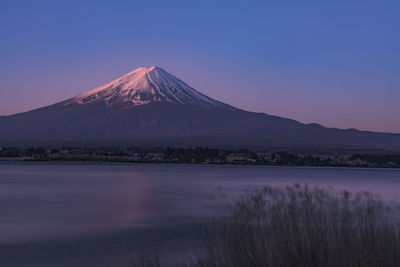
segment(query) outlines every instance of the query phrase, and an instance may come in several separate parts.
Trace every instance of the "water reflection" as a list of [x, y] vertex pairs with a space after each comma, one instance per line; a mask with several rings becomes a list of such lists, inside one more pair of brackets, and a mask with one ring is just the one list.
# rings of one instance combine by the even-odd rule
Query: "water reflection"
[[369, 191], [381, 195], [384, 200], [399, 199], [400, 177], [400, 170], [313, 168], [247, 167], [235, 166], [163, 165], [152, 165], [60, 163], [2, 163], [0, 165], [0, 258], [13, 262], [23, 250], [27, 262], [33, 258], [38, 261], [40, 266], [54, 266], [54, 262], [50, 260], [49, 251], [58, 259], [57, 265], [71, 266], [71, 258], [78, 257], [73, 266], [98, 266], [98, 257], [116, 258], [121, 257], [125, 259], [130, 252], [139, 248], [167, 250], [169, 255], [173, 255], [172, 250], [179, 253], [195, 244], [191, 238], [193, 231], [193, 223], [201, 223], [222, 212], [216, 203], [227, 203], [221, 196], [226, 195], [228, 200], [247, 190], [264, 185], [286, 186], [296, 183], [331, 187], [353, 191]]
[[[102, 166], [89, 166], [90, 172], [80, 166], [61, 165], [51, 166], [41, 165], [28, 165], [23, 168], [19, 165], [1, 165], [0, 185], [0, 224], [0, 242], [6, 242], [26, 240], [53, 238], [59, 236], [63, 237], [85, 233], [89, 234], [120, 227], [125, 227], [140, 223], [140, 219], [146, 216], [151, 212], [148, 195], [151, 181], [144, 172], [137, 172], [132, 174], [110, 170], [104, 171]], [[9, 170], [15, 168], [13, 172]]]

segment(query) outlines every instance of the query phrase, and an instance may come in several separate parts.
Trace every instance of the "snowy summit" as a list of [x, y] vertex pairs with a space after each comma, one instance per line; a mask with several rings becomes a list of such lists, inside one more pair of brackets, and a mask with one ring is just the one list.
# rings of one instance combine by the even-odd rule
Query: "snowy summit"
[[107, 107], [116, 106], [129, 107], [159, 102], [164, 102], [188, 105], [192, 105], [206, 107], [227, 107], [228, 105], [215, 100], [197, 91], [173, 75], [161, 68], [154, 66], [150, 67], [140, 67], [109, 83], [78, 96], [70, 100], [67, 104], [77, 103], [81, 104], [98, 103], [104, 102]]

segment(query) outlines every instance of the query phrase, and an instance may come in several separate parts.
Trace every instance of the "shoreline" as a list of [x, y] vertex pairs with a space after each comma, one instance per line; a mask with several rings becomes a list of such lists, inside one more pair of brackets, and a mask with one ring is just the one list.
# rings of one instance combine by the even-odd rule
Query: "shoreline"
[[293, 168], [304, 168], [327, 169], [349, 169], [372, 170], [400, 170], [400, 167], [389, 167], [367, 166], [326, 166], [304, 165], [279, 165], [257, 164], [242, 164], [220, 163], [219, 164], [213, 163], [200, 163], [178, 162], [145, 162], [147, 161], [139, 162], [118, 161], [108, 160], [58, 160], [23, 158], [0, 158], [0, 162], [19, 163], [62, 163], [95, 164], [113, 164], [136, 165], [169, 165], [204, 166], [210, 166], [214, 167], [218, 166], [237, 167], [273, 167], [280, 168], [278, 167]]

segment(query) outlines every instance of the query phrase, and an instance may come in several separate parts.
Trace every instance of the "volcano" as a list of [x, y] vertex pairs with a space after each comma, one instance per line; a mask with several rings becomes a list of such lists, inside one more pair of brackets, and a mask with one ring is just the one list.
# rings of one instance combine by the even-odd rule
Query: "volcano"
[[210, 146], [230, 148], [243, 147], [265, 149], [283, 148], [328, 149], [336, 148], [345, 149], [376, 149], [400, 151], [400, 134], [367, 132], [350, 129], [327, 128], [317, 124], [305, 124], [289, 119], [266, 114], [245, 111], [213, 99], [194, 89], [178, 78], [159, 67], [153, 66], [138, 68], [107, 84], [62, 102], [23, 113], [0, 117], [0, 146], [11, 145], [77, 145], [81, 146], [102, 145], [132, 145], [155, 146], [161, 145], [184, 146]]

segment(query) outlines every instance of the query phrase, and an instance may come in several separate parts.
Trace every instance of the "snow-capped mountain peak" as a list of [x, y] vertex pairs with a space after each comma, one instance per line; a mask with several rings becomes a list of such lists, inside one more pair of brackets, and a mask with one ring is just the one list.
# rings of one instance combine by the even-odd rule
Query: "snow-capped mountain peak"
[[227, 105], [208, 97], [192, 88], [181, 80], [157, 66], [141, 67], [136, 69], [109, 83], [94, 89], [76, 97], [70, 100], [67, 104], [75, 103], [84, 104], [104, 102], [107, 107], [116, 106], [129, 107], [158, 102], [164, 102], [188, 105], [192, 105], [206, 107], [229, 107]]

